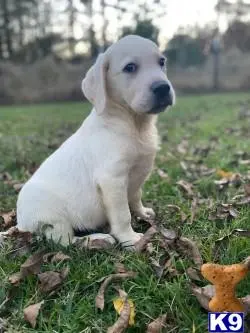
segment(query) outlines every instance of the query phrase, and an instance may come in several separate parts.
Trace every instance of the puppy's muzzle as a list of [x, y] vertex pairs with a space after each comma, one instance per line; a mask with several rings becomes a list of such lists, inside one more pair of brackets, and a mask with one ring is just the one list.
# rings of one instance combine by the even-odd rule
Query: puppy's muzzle
[[150, 111], [150, 113], [158, 113], [162, 111], [168, 106], [172, 105], [173, 103], [173, 96], [171, 92], [171, 87], [169, 83], [165, 81], [155, 81], [151, 86], [151, 91], [153, 92], [154, 98], [154, 103], [153, 107]]

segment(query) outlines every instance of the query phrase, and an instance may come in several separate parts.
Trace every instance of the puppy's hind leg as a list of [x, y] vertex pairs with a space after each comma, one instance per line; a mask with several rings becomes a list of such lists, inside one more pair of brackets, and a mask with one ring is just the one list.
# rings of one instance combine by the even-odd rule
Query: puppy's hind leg
[[53, 222], [53, 224], [45, 225], [42, 227], [42, 231], [45, 235], [48, 240], [52, 240], [56, 243], [58, 243], [64, 246], [68, 246], [72, 242], [74, 234], [73, 229], [71, 225], [67, 223], [67, 224], [61, 221], [59, 222]]

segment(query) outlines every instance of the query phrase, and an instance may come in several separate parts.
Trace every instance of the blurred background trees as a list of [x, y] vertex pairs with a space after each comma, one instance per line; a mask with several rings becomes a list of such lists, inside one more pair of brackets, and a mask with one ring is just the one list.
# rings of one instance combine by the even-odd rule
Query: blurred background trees
[[[159, 35], [160, 28], [157, 22], [167, 14], [167, 7], [162, 0], [139, 1], [125, 0], [96, 0], [0, 0], [0, 59], [8, 59], [21, 62], [31, 62], [52, 54], [62, 57], [73, 58], [77, 55], [95, 57], [99, 51], [103, 51], [106, 47], [119, 38], [127, 34], [137, 34], [157, 42]], [[228, 26], [222, 37], [223, 43], [226, 49], [234, 46], [245, 52], [250, 51], [250, 3], [240, 0], [233, 2], [225, 0], [218, 0], [215, 9], [218, 15], [218, 21], [223, 17], [227, 20]], [[177, 31], [168, 44], [167, 53], [171, 64], [179, 62], [181, 66], [199, 65], [204, 63], [206, 56], [203, 52], [204, 46], [211, 37], [216, 26], [212, 24], [204, 29], [196, 26], [191, 29]], [[109, 31], [109, 26], [115, 19], [117, 27], [116, 32], [111, 35]]]
[[[80, 64], [89, 65], [96, 57], [98, 53], [104, 51], [111, 43], [128, 34], [136, 34], [159, 43], [161, 27], [167, 23], [168, 5], [168, 0], [28, 0], [0, 0], [0, 74], [6, 71], [7, 62], [16, 66], [36, 64], [49, 57], [58, 64], [63, 61], [76, 66]], [[246, 70], [238, 68], [237, 62], [246, 65], [250, 52], [250, 0], [218, 0], [214, 9], [217, 14], [217, 20], [209, 23], [203, 28], [194, 23], [193, 26], [179, 28], [166, 42], [161, 42], [161, 48], [168, 58], [169, 69], [180, 87], [190, 84], [188, 77], [195, 72], [202, 71], [198, 76], [202, 78], [205, 71], [207, 75], [197, 86], [211, 86], [212, 58], [212, 42], [221, 21], [226, 22], [226, 28], [219, 32], [220, 43], [223, 50], [223, 56], [220, 61], [221, 73], [225, 72], [228, 79], [240, 71], [246, 76]], [[242, 82], [248, 86], [249, 76], [239, 79], [238, 86]], [[72, 75], [72, 80], [76, 78]]]

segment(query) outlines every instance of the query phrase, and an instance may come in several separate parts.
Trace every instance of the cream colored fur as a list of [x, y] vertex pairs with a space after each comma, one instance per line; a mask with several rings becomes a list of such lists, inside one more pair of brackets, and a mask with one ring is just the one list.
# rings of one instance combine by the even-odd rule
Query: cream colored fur
[[[44, 229], [47, 237], [51, 237], [56, 241], [61, 241], [63, 245], [74, 239], [74, 229], [87, 230], [95, 230], [108, 222], [111, 235], [125, 246], [132, 246], [142, 235], [135, 232], [131, 225], [131, 210], [140, 218], [154, 218], [154, 211], [150, 208], [144, 207], [141, 200], [142, 186], [152, 169], [158, 145], [158, 138], [156, 126], [157, 115], [148, 114], [153, 105], [152, 93], [149, 88], [153, 82], [161, 80], [168, 81], [165, 70], [160, 67], [158, 61], [160, 53], [157, 47], [153, 42], [137, 36], [127, 36], [113, 45], [103, 54], [99, 56], [95, 64], [91, 67], [82, 83], [83, 93], [95, 107], [78, 130], [51, 155], [43, 163], [22, 189], [19, 195], [17, 205], [17, 227], [23, 231], [37, 232], [44, 225], [52, 226]], [[125, 65], [135, 61], [138, 65], [138, 72], [130, 74], [122, 71]], [[174, 99], [174, 92], [171, 86], [171, 93]]]

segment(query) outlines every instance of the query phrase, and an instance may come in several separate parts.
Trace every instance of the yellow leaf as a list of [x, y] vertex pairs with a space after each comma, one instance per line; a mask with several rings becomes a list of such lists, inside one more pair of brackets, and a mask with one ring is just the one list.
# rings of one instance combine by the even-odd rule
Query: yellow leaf
[[[130, 306], [130, 312], [129, 325], [132, 326], [135, 324], [135, 307], [133, 302], [132, 299], [128, 299], [128, 302]], [[118, 314], [120, 314], [123, 308], [124, 304], [124, 299], [123, 299], [119, 297], [113, 301], [114, 307]]]
[[228, 172], [221, 169], [217, 170], [217, 175], [221, 177], [221, 178], [225, 178], [229, 180], [234, 176], [234, 173], [232, 172]]

